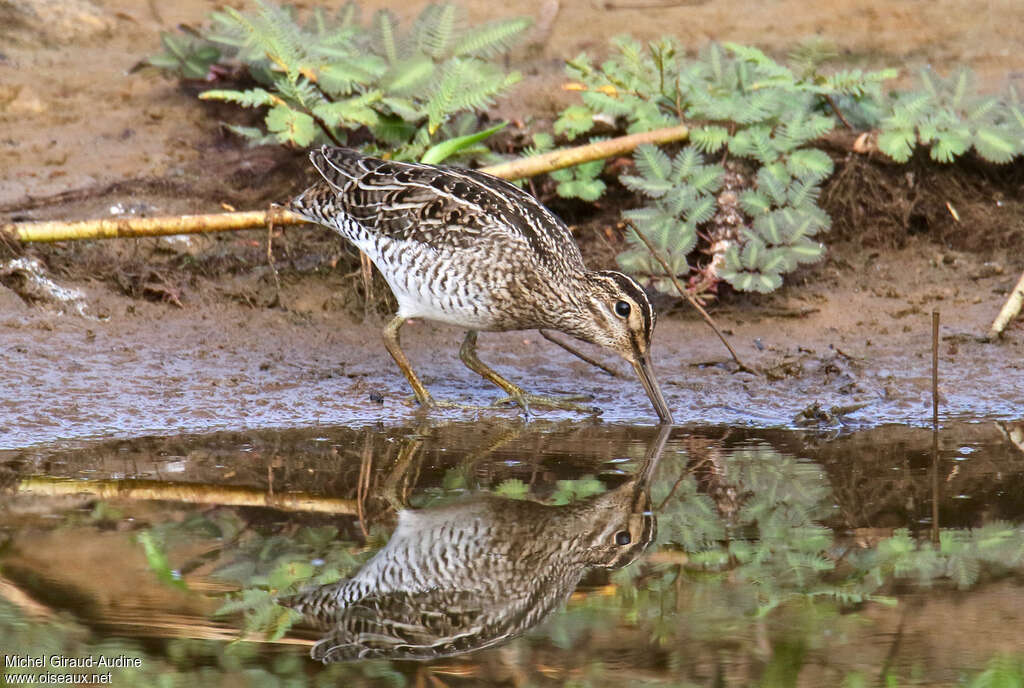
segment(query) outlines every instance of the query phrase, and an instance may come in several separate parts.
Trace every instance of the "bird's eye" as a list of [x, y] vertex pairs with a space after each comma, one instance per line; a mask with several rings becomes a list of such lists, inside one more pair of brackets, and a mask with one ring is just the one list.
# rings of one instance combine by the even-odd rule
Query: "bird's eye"
[[620, 531], [615, 534], [615, 541], [616, 545], [621, 546], [627, 545], [631, 543], [631, 534], [627, 531]]
[[631, 307], [629, 303], [621, 300], [617, 301], [614, 307], [615, 313], [622, 318], [626, 318], [630, 315]]

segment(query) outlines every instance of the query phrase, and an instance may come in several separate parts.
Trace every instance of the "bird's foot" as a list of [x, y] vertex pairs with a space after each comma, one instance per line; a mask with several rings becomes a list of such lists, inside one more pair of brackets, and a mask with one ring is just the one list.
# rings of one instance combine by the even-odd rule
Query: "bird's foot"
[[521, 392], [495, 401], [491, 406], [502, 406], [517, 403], [528, 417], [531, 413], [531, 409], [536, 408], [556, 409], [573, 411], [589, 415], [598, 415], [602, 411], [597, 407], [576, 403], [582, 401], [589, 401], [593, 397], [589, 395], [548, 396]]

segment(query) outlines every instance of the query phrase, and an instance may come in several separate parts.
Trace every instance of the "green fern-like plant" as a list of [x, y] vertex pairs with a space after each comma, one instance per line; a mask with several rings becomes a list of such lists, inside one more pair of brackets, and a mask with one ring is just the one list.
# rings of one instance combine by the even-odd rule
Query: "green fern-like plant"
[[697, 228], [712, 216], [716, 207], [715, 193], [719, 190], [724, 171], [721, 165], [705, 163], [702, 154], [693, 146], [687, 146], [672, 159], [657, 146], [644, 145], [637, 148], [634, 157], [638, 175], [623, 175], [620, 179], [626, 186], [650, 199], [645, 206], [622, 213], [634, 225], [627, 237], [631, 247], [617, 256], [618, 263], [626, 272], [656, 278], [655, 286], [664, 292], [673, 288], [663, 269], [633, 232], [640, 232], [654, 245], [676, 276], [689, 272], [687, 257], [698, 244]]
[[[674, 40], [667, 37], [644, 46], [629, 37], [614, 40], [616, 55], [596, 68], [585, 54], [569, 62], [566, 68], [574, 89], [581, 91], [582, 104], [568, 107], [554, 125], [555, 132], [573, 138], [590, 132], [597, 120], [618, 122], [629, 133], [691, 121], [690, 143], [675, 161], [651, 146], [638, 150], [634, 158], [640, 175], [624, 175], [620, 181], [649, 200], [643, 207], [623, 213], [655, 246], [676, 276], [705, 268], [688, 258], [698, 247], [699, 228], [713, 218], [719, 209], [715, 198], [724, 169], [708, 159], [725, 151], [732, 157], [746, 160], [752, 170], [753, 185], [740, 196], [747, 222], [741, 232], [717, 243], [727, 246], [713, 262], [716, 280], [725, 280], [738, 290], [767, 292], [781, 285], [783, 276], [801, 264], [819, 259], [825, 250], [813, 237], [831, 223], [817, 203], [821, 183], [833, 173], [831, 158], [812, 145], [836, 125], [836, 100], [841, 99], [866, 118], [875, 110], [866, 105], [880, 100], [882, 83], [896, 74], [890, 70], [866, 73], [854, 70], [825, 74], [819, 70], [821, 49], [811, 48], [795, 53], [793, 67], [782, 65], [755, 48], [733, 44], [707, 46], [697, 59], [686, 59]], [[627, 234], [628, 248], [618, 257], [622, 269], [653, 280], [655, 287], [666, 292], [672, 288], [668, 276], [634, 234]], [[559, 194], [575, 194], [580, 187], [559, 185]]]
[[928, 146], [931, 158], [939, 162], [948, 163], [972, 149], [983, 159], [996, 163], [1007, 163], [1024, 153], [1024, 109], [1015, 91], [1011, 91], [1008, 97], [984, 96], [977, 92], [973, 73], [962, 68], [946, 80], [926, 67], [919, 74], [920, 89], [896, 95], [892, 100], [889, 112], [882, 120], [878, 143], [880, 150], [901, 163], [909, 160], [917, 145]]
[[[469, 132], [464, 114], [483, 111], [520, 79], [518, 72], [507, 72], [493, 60], [508, 50], [531, 21], [524, 18], [501, 20], [474, 27], [465, 25], [460, 7], [450, 3], [429, 5], [405, 32], [393, 14], [385, 9], [377, 12], [363, 25], [358, 5], [351, 2], [333, 15], [316, 8], [300, 23], [295, 10], [257, 0], [258, 9], [250, 14], [229, 8], [211, 14], [211, 25], [201, 38], [225, 58], [243, 63], [259, 86], [246, 89], [211, 89], [200, 95], [202, 99], [223, 101], [266, 110], [263, 127], [230, 126], [230, 130], [257, 143], [275, 142], [303, 147], [324, 142], [345, 143], [354, 131], [368, 131], [372, 138], [368, 152], [387, 153], [395, 159], [417, 159], [440, 141], [453, 125], [467, 137], [480, 131], [478, 120]], [[472, 140], [465, 147], [449, 146], [447, 154], [481, 152]], [[183, 74], [175, 59], [165, 58], [157, 65]]]
[[162, 31], [160, 39], [165, 51], [147, 58], [144, 64], [177, 73], [186, 79], [204, 79], [208, 77], [212, 66], [221, 59], [221, 50], [211, 42], [198, 36], [189, 34], [177, 35]]

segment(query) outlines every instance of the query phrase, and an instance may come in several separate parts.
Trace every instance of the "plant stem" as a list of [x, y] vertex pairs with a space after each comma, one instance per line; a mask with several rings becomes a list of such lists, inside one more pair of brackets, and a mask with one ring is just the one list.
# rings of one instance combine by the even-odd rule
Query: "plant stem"
[[1, 225], [0, 231], [22, 242], [50, 242], [67, 240], [157, 236], [242, 230], [266, 227], [271, 214], [274, 223], [280, 225], [292, 225], [306, 223], [302, 217], [280, 208], [275, 208], [270, 211], [254, 211], [143, 218], [135, 217], [67, 222], [54, 221]]
[[631, 222], [627, 222], [644, 244], [652, 255], [663, 268], [679, 294], [685, 299], [698, 311], [709, 326], [716, 334], [730, 353], [740, 370], [760, 375], [758, 371], [745, 365], [725, 338], [711, 317], [695, 298], [686, 291], [679, 282], [665, 259], [660, 255], [654, 246], [644, 234]]
[[573, 347], [569, 344], [554, 337], [546, 330], [540, 328], [539, 332], [544, 338], [560, 347], [584, 361], [596, 367], [610, 375], [622, 379], [626, 378], [616, 370], [606, 365]]
[[646, 143], [659, 144], [683, 140], [689, 137], [689, 129], [684, 124], [679, 126], [660, 129], [616, 138], [552, 152], [483, 168], [479, 171], [510, 180], [530, 177], [564, 168], [631, 152], [638, 146]]
[[848, 129], [853, 130], [854, 128], [845, 117], [835, 102], [831, 95], [826, 94], [824, 97], [836, 115], [840, 120]]
[[[67, 222], [43, 222], [0, 225], [0, 233], [24, 243], [90, 239], [156, 236], [242, 230], [264, 227], [271, 218], [276, 225], [293, 225], [306, 224], [306, 220], [282, 208], [274, 208], [269, 212], [258, 211], [144, 218], [125, 218]], [[482, 172], [510, 180], [528, 177], [587, 162], [627, 153], [644, 143], [663, 143], [685, 139], [689, 134], [686, 126], [677, 126], [593, 143], [482, 168]]]
[[312, 113], [308, 113], [331, 141], [338, 147], [343, 147], [344, 145], [333, 133], [325, 121], [320, 117]]

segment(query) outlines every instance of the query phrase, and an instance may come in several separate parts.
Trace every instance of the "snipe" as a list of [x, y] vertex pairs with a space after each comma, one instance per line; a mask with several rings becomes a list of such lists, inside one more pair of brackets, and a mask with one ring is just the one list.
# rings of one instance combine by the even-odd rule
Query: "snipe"
[[399, 303], [398, 313], [384, 329], [385, 345], [411, 385], [419, 402], [426, 407], [435, 403], [400, 347], [399, 329], [407, 318], [426, 318], [468, 329], [459, 357], [471, 369], [501, 388], [528, 413], [530, 406], [580, 409], [571, 399], [557, 399], [529, 394], [482, 362], [476, 354], [477, 332], [549, 328], [610, 349], [633, 365], [662, 423], [672, 423], [672, 414], [657, 383], [650, 361], [650, 345], [656, 317], [643, 289], [633, 278], [616, 271], [588, 271], [566, 225], [534, 198], [508, 182], [477, 171], [374, 159], [348, 149], [324, 147], [311, 153], [310, 158], [323, 179], [291, 201], [291, 211], [335, 230], [369, 256], [387, 281]]
[[501, 643], [540, 623], [569, 597], [588, 567], [621, 568], [633, 562], [656, 538], [656, 521], [648, 491], [671, 428], [663, 425], [649, 446], [646, 459], [634, 478], [606, 493], [560, 507], [486, 494], [451, 504], [419, 510], [399, 509], [398, 525], [386, 545], [351, 578], [281, 599], [279, 603], [296, 609], [328, 633], [312, 647], [311, 657], [326, 663], [364, 659], [428, 660], [474, 651]]

